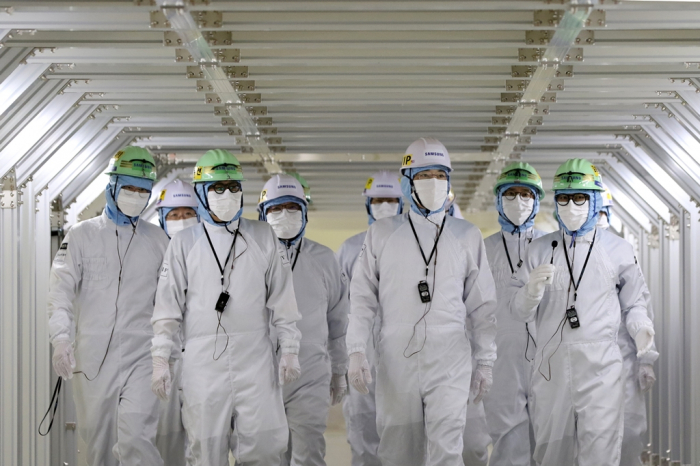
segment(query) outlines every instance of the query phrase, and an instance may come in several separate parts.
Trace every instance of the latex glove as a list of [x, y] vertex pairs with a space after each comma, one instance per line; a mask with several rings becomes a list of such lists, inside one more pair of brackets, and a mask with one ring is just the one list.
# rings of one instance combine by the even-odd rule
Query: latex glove
[[656, 380], [654, 370], [652, 365], [648, 364], [640, 364], [638, 372], [638, 379], [640, 387], [643, 393], [648, 392], [653, 386]]
[[161, 356], [155, 356], [152, 360], [152, 365], [153, 369], [151, 381], [151, 388], [153, 392], [160, 400], [164, 401], [168, 400], [170, 394], [173, 376], [172, 373], [172, 368], [167, 359]]
[[346, 378], [346, 374], [332, 374], [331, 382], [330, 386], [331, 404], [336, 405], [340, 403], [343, 399], [347, 392], [348, 387]]
[[654, 341], [653, 336], [654, 338], [655, 333], [653, 328], [647, 327], [641, 327], [637, 332], [634, 338], [636, 344], [637, 350], [637, 356], [638, 358], [646, 354], [652, 349]]
[[283, 385], [291, 383], [299, 379], [301, 372], [300, 363], [296, 354], [287, 353], [282, 355], [279, 365], [279, 384]]
[[65, 380], [73, 378], [73, 370], [76, 366], [76, 362], [74, 356], [74, 352], [72, 344], [67, 338], [62, 340], [54, 340], [53, 344], [54, 350], [52, 360], [53, 367], [58, 376], [63, 378]]
[[545, 286], [553, 283], [553, 278], [556, 267], [551, 264], [542, 264], [531, 271], [527, 285], [528, 294], [531, 296], [541, 300], [544, 295]]
[[477, 404], [481, 401], [484, 395], [489, 392], [493, 384], [493, 380], [492, 367], [490, 366], [479, 364], [472, 374], [471, 385], [471, 394], [474, 398], [474, 403]]
[[370, 392], [366, 385], [372, 383], [372, 378], [369, 364], [364, 352], [356, 352], [351, 354], [350, 353], [350, 358], [348, 376], [351, 385], [359, 392], [366, 395]]

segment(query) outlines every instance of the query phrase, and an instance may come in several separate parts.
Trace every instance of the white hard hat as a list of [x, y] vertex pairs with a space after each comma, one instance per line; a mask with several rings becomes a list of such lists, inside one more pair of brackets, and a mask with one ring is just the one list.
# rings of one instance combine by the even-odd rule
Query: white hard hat
[[363, 192], [363, 196], [370, 198], [402, 198], [402, 193], [400, 184], [400, 180], [396, 174], [388, 171], [380, 171], [375, 173], [368, 179]]
[[258, 205], [281, 197], [290, 196], [298, 198], [306, 206], [307, 202], [303, 187], [299, 181], [294, 176], [283, 174], [272, 175], [272, 178], [265, 183], [259, 199]]
[[175, 179], [175, 180], [166, 185], [160, 194], [156, 205], [156, 209], [167, 208], [190, 207], [196, 209], [198, 205], [198, 203], [193, 186], [180, 179]]
[[449, 154], [446, 148], [441, 142], [434, 138], [420, 138], [414, 142], [408, 147], [402, 160], [402, 173], [407, 169], [412, 169], [426, 167], [434, 165], [441, 165], [447, 167], [447, 171], [451, 173], [452, 169]]
[[603, 207], [609, 207], [613, 206], [613, 200], [612, 195], [610, 191], [604, 183], [603, 182], [603, 186], [604, 190], [602, 194], [603, 203]]

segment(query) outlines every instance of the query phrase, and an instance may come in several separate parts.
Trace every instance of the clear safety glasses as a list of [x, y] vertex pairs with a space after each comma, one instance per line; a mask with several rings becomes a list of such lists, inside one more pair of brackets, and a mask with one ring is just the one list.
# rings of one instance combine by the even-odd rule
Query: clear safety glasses
[[208, 190], [213, 191], [217, 194], [223, 194], [227, 190], [233, 193], [237, 193], [241, 191], [241, 185], [238, 183], [228, 185], [222, 185], [216, 184], [210, 187]]
[[588, 194], [578, 193], [573, 194], [558, 194], [555, 199], [559, 206], [564, 206], [568, 205], [570, 201], [573, 201], [576, 206], [581, 206], [591, 198]]
[[267, 209], [267, 213], [281, 213], [284, 209], [291, 213], [295, 213], [301, 211], [301, 206], [293, 203], [283, 204], [270, 207]]
[[512, 191], [509, 189], [504, 192], [503, 197], [510, 201], [513, 201], [518, 195], [524, 200], [534, 199], [534, 195], [531, 191], [523, 192]]

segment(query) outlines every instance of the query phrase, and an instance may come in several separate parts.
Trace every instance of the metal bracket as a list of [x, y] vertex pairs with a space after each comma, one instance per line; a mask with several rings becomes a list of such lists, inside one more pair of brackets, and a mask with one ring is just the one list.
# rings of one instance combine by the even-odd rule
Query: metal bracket
[[498, 149], [498, 145], [482, 145], [481, 148], [481, 152], [494, 152]]
[[248, 106], [250, 107], [246, 107], [246, 109], [251, 116], [262, 116], [267, 115], [267, 107], [265, 106]]
[[518, 103], [522, 97], [524, 93], [518, 93], [512, 92], [514, 93], [501, 93], [501, 102], [505, 102], [503, 103], [509, 102]]
[[556, 93], [554, 92], [545, 92], [539, 101], [543, 102], [552, 103], [556, 103]]
[[499, 115], [511, 115], [516, 111], [516, 107], [514, 106], [496, 106], [496, 114]]
[[534, 135], [537, 133], [537, 129], [538, 128], [529, 126], [524, 128], [522, 134], [525, 135]]
[[564, 61], [583, 61], [583, 48], [579, 47], [577, 48], [570, 48], [567, 54], [564, 59]]
[[[518, 138], [518, 144], [530, 144], [531, 142], [531, 137], [527, 136], [522, 136]], [[526, 129], [527, 131], [527, 128]]]
[[205, 11], [202, 10], [198, 11], [192, 11], [191, 14], [200, 29], [211, 28], [221, 28], [223, 24], [223, 13], [220, 11]]
[[555, 75], [558, 79], [559, 77], [566, 78], [570, 78], [574, 76], [573, 65], [562, 65], [560, 64], [557, 69], [555, 73]]
[[534, 12], [533, 25], [539, 27], [557, 27], [564, 15], [564, 11], [560, 10], [537, 10]]
[[243, 130], [237, 127], [229, 127], [228, 130], [228, 134], [232, 136], [239, 136], [243, 135]]
[[209, 45], [213, 46], [230, 45], [232, 44], [232, 31], [203, 31], [202, 35]]
[[261, 135], [276, 135], [278, 131], [277, 128], [271, 127], [267, 127], [263, 128], [259, 128], [259, 131]]
[[492, 117], [492, 125], [497, 126], [507, 126], [509, 123], [511, 119], [508, 117]]
[[221, 117], [221, 122], [222, 126], [237, 126], [235, 120], [231, 117], [223, 117], [222, 119]]
[[204, 78], [204, 74], [202, 69], [198, 66], [187, 66], [186, 69], [187, 74], [187, 78], [194, 79], [192, 78], [200, 79]]
[[595, 38], [593, 30], [582, 30], [577, 37], [574, 42], [577, 44], [587, 45], [591, 45], [595, 44]]
[[543, 124], [543, 117], [539, 116], [540, 117], [534, 117], [529, 119], [528, 121], [528, 125], [531, 126], [539, 126]]
[[238, 91], [254, 91], [256, 87], [255, 85], [255, 81], [253, 80], [235, 80], [237, 81], [232, 81], [232, 85], [233, 85], [235, 90]]
[[565, 87], [564, 84], [564, 79], [558, 78], [556, 78], [551, 80], [550, 84], [548, 85], [547, 89], [551, 91], [563, 91]]
[[229, 79], [238, 78], [248, 78], [248, 66], [223, 66], [222, 69]]
[[533, 113], [535, 115], [548, 115], [549, 113], [549, 106], [547, 105], [539, 104], [534, 108]]
[[501, 135], [506, 133], [506, 127], [498, 126], [492, 126], [487, 129], [488, 134], [496, 134]]
[[223, 102], [222, 101], [218, 94], [214, 93], [208, 93], [206, 94], [205, 95], [205, 102], [208, 104], [220, 104]]
[[259, 93], [240, 93], [239, 97], [243, 103], [261, 103], [262, 99], [261, 98], [261, 94]]
[[531, 45], [547, 45], [550, 41], [554, 34], [555, 30], [530, 30], [526, 32], [526, 36], [525, 40], [526, 44]]
[[269, 138], [265, 138], [266, 143], [272, 145], [281, 145], [282, 143], [282, 138], [280, 137], [267, 137]]
[[517, 65], [511, 67], [512, 71], [511, 72], [511, 76], [515, 78], [529, 78], [533, 75], [535, 68], [534, 66], [524, 65]]
[[197, 84], [196, 88], [198, 92], [212, 92], [214, 89], [210, 82], [205, 80], [197, 80]]
[[501, 139], [500, 137], [484, 137], [484, 143], [487, 145], [498, 145]]
[[217, 116], [229, 115], [228, 109], [224, 106], [215, 106], [214, 109], [214, 115]]
[[254, 118], [255, 124], [258, 126], [271, 126], [272, 124], [272, 118], [270, 117], [257, 117], [259, 118]]
[[0, 195], [0, 209], [16, 209], [21, 202], [19, 197], [21, 193], [17, 190], [15, 169], [14, 168], [9, 172], [3, 176], [0, 182], [2, 186], [2, 191]]
[[[211, 49], [219, 63], [236, 63], [240, 62], [240, 49]], [[176, 62], [193, 62], [195, 61], [188, 50], [179, 48], [176, 51]]]
[[606, 27], [606, 14], [605, 10], [593, 10], [590, 14], [585, 23], [585, 27]]
[[177, 32], [172, 30], [164, 31], [163, 45], [167, 47], [182, 46], [182, 40], [179, 36]]
[[150, 11], [150, 27], [154, 29], [170, 29], [171, 25], [164, 14], [161, 10], [157, 10], [153, 11]]
[[526, 88], [529, 82], [528, 80], [520, 79], [514, 80], [506, 80], [506, 90], [511, 91], [519, 92], [523, 92]]
[[518, 48], [518, 58], [520, 62], [539, 62], [543, 54], [543, 50], [539, 48]]

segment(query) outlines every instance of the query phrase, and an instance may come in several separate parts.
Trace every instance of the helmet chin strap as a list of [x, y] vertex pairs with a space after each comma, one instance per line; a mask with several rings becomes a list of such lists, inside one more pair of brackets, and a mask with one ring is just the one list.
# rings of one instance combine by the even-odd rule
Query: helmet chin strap
[[[410, 183], [411, 189], [411, 193], [415, 200], [419, 206], [419, 210], [423, 216], [427, 219], [431, 212], [428, 208], [425, 207], [418, 194], [415, 188], [415, 186], [412, 178], [409, 177], [404, 174], [404, 176], [408, 178]], [[427, 211], [427, 214], [423, 214], [422, 212], [423, 210]]]

